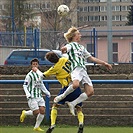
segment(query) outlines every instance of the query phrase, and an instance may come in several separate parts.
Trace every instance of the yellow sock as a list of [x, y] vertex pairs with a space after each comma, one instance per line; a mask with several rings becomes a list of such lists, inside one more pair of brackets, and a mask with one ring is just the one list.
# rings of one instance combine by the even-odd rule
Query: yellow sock
[[51, 127], [53, 124], [54, 126], [56, 121], [57, 115], [57, 107], [52, 107], [51, 114]]
[[79, 124], [85, 123], [84, 122], [84, 113], [83, 115], [82, 111], [79, 111], [77, 114], [79, 122]]

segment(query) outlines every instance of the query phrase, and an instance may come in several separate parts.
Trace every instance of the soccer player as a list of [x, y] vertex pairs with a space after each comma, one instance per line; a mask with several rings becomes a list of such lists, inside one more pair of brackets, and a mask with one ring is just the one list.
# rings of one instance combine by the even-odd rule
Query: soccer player
[[[36, 72], [34, 72], [31, 70], [26, 76], [24, 81], [23, 88], [27, 98], [28, 102], [28, 103], [30, 110], [26, 111], [27, 110], [23, 110], [21, 115], [20, 118], [20, 122], [24, 122], [25, 117], [29, 115], [33, 115], [36, 116], [36, 122], [33, 130], [36, 131], [44, 131], [44, 130], [40, 128], [40, 125], [43, 119], [44, 119], [45, 107], [45, 102], [42, 96], [42, 92], [49, 97], [50, 97], [50, 93], [46, 88], [43, 83], [43, 78], [39, 76]], [[31, 67], [37, 67], [38, 69], [39, 65], [39, 62], [37, 58], [35, 58], [31, 60]]]
[[[69, 85], [71, 81], [70, 72], [70, 63], [66, 57], [59, 57], [58, 54], [52, 51], [46, 54], [46, 59], [53, 63], [55, 65], [48, 70], [43, 73], [40, 71], [35, 67], [32, 70], [39, 74], [40, 76], [44, 77], [48, 77], [52, 75], [55, 75], [58, 80], [62, 86], [62, 88], [59, 93], [58, 95], [62, 94], [67, 88]], [[70, 94], [64, 99], [57, 103], [54, 103], [52, 107], [51, 114], [51, 125], [46, 132], [47, 133], [51, 133], [53, 130], [55, 126], [57, 115], [57, 109], [60, 105], [64, 105], [66, 101], [70, 101], [68, 102], [75, 100], [81, 93], [81, 91], [79, 87], [77, 89]], [[84, 114], [82, 112], [82, 107], [81, 109], [82, 103], [80, 103], [75, 106], [77, 110], [77, 115], [79, 123], [79, 126], [78, 133], [83, 133]]]
[[80, 95], [77, 99], [71, 102], [68, 102], [68, 105], [73, 116], [74, 115], [75, 115], [74, 109], [75, 105], [88, 99], [88, 97], [92, 96], [94, 93], [93, 85], [90, 78], [89, 77], [86, 70], [85, 63], [85, 59], [88, 58], [92, 61], [98, 64], [100, 64], [104, 66], [108, 69], [112, 69], [112, 66], [109, 64], [99, 59], [94, 57], [88, 52], [84, 46], [80, 44], [81, 37], [81, 33], [79, 31], [76, 27], [71, 27], [64, 35], [65, 39], [67, 40], [68, 44], [67, 44], [61, 48], [62, 53], [67, 53], [68, 55], [69, 60], [71, 63], [71, 77], [73, 82], [62, 95], [55, 97], [54, 102], [58, 102], [64, 98], [69, 94], [79, 87], [81, 81], [84, 86], [84, 90], [85, 92]]

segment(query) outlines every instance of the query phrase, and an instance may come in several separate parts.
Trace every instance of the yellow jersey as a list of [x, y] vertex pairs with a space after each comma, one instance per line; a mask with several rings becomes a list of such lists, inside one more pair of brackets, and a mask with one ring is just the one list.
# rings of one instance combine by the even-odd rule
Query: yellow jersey
[[55, 75], [57, 79], [60, 83], [62, 86], [62, 88], [68, 86], [71, 81], [70, 70], [70, 62], [67, 58], [63, 57], [61, 57], [57, 63], [48, 70], [44, 72], [44, 75], [47, 77], [53, 75]]

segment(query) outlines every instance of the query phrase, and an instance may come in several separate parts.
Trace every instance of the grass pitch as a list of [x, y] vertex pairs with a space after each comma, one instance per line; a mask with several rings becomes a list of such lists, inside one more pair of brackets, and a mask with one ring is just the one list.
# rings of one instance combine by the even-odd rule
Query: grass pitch
[[[133, 127], [86, 127], [88, 126], [84, 127], [84, 133], [133, 133]], [[19, 126], [1, 126], [0, 129], [0, 133], [38, 133], [35, 131], [33, 131], [33, 127], [30, 126], [30, 127], [23, 126], [25, 127]], [[73, 126], [60, 126], [55, 127], [55, 128], [52, 133], [77, 133], [78, 129], [79, 128], [75, 126], [71, 127]], [[48, 128], [47, 126], [41, 126], [42, 129], [44, 129], [44, 133], [45, 133]]]

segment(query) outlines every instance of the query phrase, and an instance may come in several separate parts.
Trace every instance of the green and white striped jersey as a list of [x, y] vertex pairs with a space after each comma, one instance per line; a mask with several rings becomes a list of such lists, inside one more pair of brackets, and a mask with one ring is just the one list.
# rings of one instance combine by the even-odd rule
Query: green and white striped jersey
[[[25, 81], [24, 79], [23, 89], [25, 87], [26, 90], [27, 88], [27, 92], [29, 92], [25, 95], [28, 97], [28, 95], [30, 95], [31, 98], [35, 98], [42, 97], [42, 91], [41, 87], [44, 87], [43, 80], [41, 76], [40, 76], [36, 73], [31, 70], [26, 76]], [[31, 94], [27, 94], [29, 93]]]
[[64, 47], [67, 47], [67, 51], [68, 57], [71, 63], [71, 71], [73, 71], [77, 66], [84, 67], [82, 68], [86, 69], [85, 63], [85, 59], [91, 56], [91, 55], [86, 49], [84, 46], [76, 42], [72, 42], [68, 44]]

